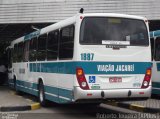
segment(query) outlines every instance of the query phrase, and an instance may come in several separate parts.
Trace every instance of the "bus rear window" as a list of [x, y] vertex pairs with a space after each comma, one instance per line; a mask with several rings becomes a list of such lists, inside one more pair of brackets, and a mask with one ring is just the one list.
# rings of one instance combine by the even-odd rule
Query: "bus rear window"
[[135, 46], [147, 46], [149, 45], [149, 41], [147, 28], [143, 20], [130, 19], [124, 18], [116, 18], [98, 17], [85, 17], [82, 22], [80, 36], [80, 44], [85, 45], [104, 45], [105, 42], [112, 41], [117, 41], [122, 42], [128, 45]]

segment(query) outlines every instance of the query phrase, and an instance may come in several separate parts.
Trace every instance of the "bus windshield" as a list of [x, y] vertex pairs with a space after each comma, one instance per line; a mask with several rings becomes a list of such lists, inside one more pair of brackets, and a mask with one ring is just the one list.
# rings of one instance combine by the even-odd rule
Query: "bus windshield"
[[114, 42], [118, 41], [120, 45], [141, 46], [147, 46], [149, 45], [149, 41], [147, 28], [144, 21], [142, 20], [133, 19], [123, 18], [116, 18], [98, 17], [85, 17], [82, 22], [80, 36], [80, 44], [85, 45], [98, 45], [113, 44], [109, 42]]

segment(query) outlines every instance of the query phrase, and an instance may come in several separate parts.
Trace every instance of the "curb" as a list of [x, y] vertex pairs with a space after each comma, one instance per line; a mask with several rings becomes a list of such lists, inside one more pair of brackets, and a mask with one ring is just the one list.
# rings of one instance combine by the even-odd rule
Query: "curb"
[[13, 111], [21, 111], [34, 110], [39, 109], [41, 107], [40, 104], [41, 103], [34, 103], [34, 104], [23, 106], [12, 106], [8, 107], [10, 106], [6, 107], [0, 107], [0, 111], [2, 112]]
[[120, 108], [125, 108], [136, 111], [140, 112], [151, 113], [160, 113], [160, 109], [156, 108], [151, 108], [140, 105], [132, 104], [123, 103], [117, 102], [106, 102], [105, 104], [113, 106], [122, 107]]

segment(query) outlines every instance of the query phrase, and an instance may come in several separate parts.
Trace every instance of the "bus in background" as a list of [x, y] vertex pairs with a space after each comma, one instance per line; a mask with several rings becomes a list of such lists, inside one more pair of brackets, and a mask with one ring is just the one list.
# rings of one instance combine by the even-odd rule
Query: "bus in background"
[[152, 31], [150, 32], [151, 44], [152, 60], [153, 64], [152, 73], [152, 94], [160, 94], [160, 30], [155, 30], [157, 31]]
[[38, 97], [41, 105], [45, 105], [45, 99], [59, 103], [71, 103], [100, 102], [109, 99], [124, 99], [128, 100], [133, 99], [146, 99], [150, 97], [151, 93], [151, 57], [149, 35], [148, 22], [146, 18], [130, 15], [107, 13], [93, 13], [91, 14], [78, 14], [72, 17], [36, 31], [13, 41], [10, 47], [13, 51], [11, 51], [13, 58], [11, 68], [12, 78], [9, 79], [9, 84], [18, 91], [23, 91], [34, 95]]

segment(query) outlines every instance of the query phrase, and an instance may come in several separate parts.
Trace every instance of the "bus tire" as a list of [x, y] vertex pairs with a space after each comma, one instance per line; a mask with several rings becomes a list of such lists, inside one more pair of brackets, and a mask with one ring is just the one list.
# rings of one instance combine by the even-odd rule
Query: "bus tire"
[[46, 106], [45, 94], [44, 90], [44, 86], [42, 81], [40, 81], [39, 86], [39, 91], [38, 96], [39, 102], [41, 105], [42, 106]]

